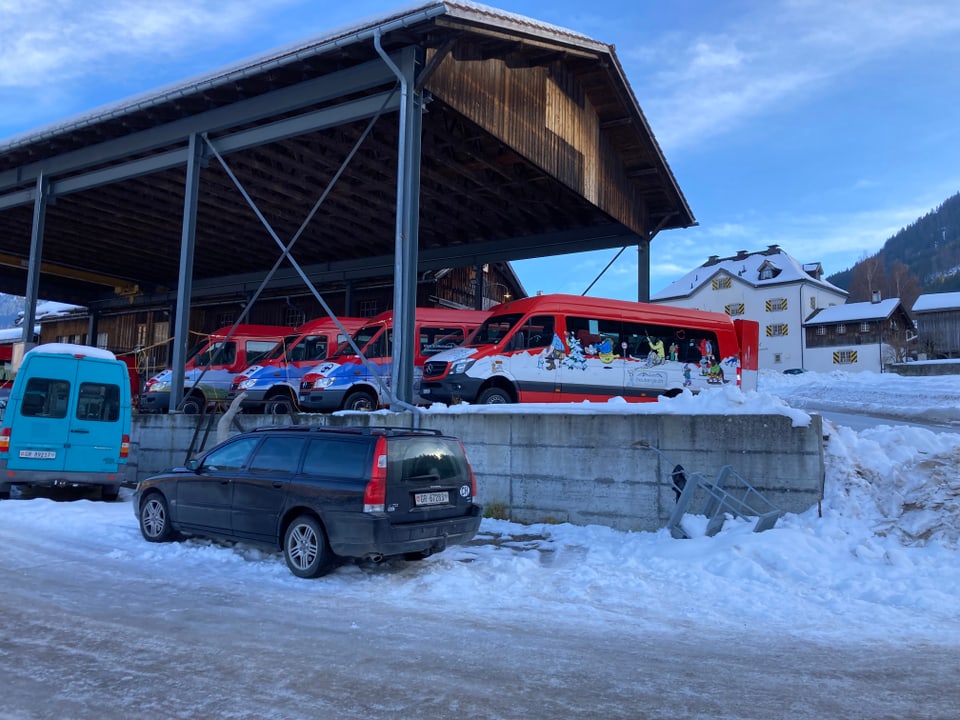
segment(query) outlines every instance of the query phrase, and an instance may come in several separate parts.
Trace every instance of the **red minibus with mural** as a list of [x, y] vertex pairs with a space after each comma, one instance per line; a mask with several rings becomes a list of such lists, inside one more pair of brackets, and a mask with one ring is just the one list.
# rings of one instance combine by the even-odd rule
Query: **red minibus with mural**
[[696, 392], [732, 384], [745, 389], [756, 389], [759, 327], [755, 321], [733, 320], [724, 314], [661, 305], [588, 297], [555, 294], [530, 297], [495, 306], [491, 315], [462, 346], [430, 357], [424, 364], [420, 395], [425, 402], [494, 404], [499, 403], [605, 401], [618, 396], [632, 402], [654, 401], [661, 396], [675, 397], [685, 389]]

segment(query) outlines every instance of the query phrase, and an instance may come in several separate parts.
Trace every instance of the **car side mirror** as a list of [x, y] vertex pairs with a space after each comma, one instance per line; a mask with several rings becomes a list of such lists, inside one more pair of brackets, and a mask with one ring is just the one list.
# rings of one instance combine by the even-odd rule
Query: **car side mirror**
[[185, 465], [186, 469], [196, 472], [200, 470], [200, 461], [197, 459], [189, 459]]

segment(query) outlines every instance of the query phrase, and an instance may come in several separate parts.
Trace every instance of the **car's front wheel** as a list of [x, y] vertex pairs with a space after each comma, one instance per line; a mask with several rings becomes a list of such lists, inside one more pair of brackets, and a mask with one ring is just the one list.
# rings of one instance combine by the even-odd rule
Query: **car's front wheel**
[[293, 574], [302, 578], [316, 578], [328, 573], [333, 564], [334, 556], [328, 545], [324, 532], [320, 524], [313, 516], [301, 515], [290, 524], [285, 533], [283, 547], [286, 563]]
[[140, 510], [138, 514], [141, 533], [146, 540], [152, 542], [168, 542], [175, 539], [176, 533], [171, 525], [168, 504], [164, 497], [158, 492], [151, 492], [141, 501]]

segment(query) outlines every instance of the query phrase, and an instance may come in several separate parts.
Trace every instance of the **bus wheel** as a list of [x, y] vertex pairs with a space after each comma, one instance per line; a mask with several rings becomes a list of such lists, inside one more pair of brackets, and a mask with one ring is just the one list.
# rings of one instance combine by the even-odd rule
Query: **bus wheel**
[[203, 409], [203, 402], [202, 398], [195, 396], [189, 396], [181, 403], [180, 408], [181, 412], [190, 415], [200, 414]]
[[508, 391], [497, 387], [490, 387], [483, 391], [479, 396], [477, 400], [477, 404], [509, 404], [513, 403], [513, 399]]
[[264, 407], [264, 414], [271, 415], [287, 415], [292, 413], [292, 404], [290, 400], [286, 398], [278, 397], [267, 402]]
[[357, 390], [346, 397], [343, 407], [345, 410], [364, 411], [372, 411], [376, 410], [378, 404], [376, 399], [371, 393], [361, 390]]

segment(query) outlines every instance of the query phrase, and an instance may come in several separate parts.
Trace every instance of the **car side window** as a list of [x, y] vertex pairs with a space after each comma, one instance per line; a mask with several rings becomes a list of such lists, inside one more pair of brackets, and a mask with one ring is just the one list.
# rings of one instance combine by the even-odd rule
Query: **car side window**
[[259, 442], [260, 437], [243, 438], [212, 451], [203, 461], [202, 468], [208, 471], [234, 471], [239, 470], [245, 466], [249, 457]]
[[304, 438], [292, 437], [267, 437], [256, 451], [249, 468], [251, 472], [276, 473], [294, 474], [297, 470], [305, 441]]
[[351, 479], [364, 479], [369, 471], [371, 460], [371, 447], [369, 443], [337, 439], [315, 439], [310, 442], [303, 464], [303, 474], [319, 475]]

